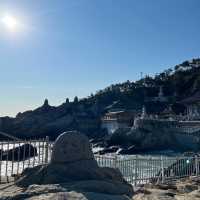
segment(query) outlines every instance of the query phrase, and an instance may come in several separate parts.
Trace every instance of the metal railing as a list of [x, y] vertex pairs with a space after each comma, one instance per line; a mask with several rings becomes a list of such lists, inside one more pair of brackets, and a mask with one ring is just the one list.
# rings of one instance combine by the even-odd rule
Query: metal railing
[[[97, 160], [99, 166], [104, 167], [110, 167], [115, 168], [120, 170], [126, 181], [134, 185], [144, 184], [152, 182], [153, 183], [164, 182], [169, 181], [173, 179], [178, 179], [183, 177], [196, 176], [200, 176], [200, 157], [184, 157], [142, 156], [137, 156], [101, 155], [95, 155], [95, 159]], [[20, 175], [25, 168], [35, 167], [34, 166], [47, 164], [50, 160], [52, 151], [53, 143], [49, 142], [48, 136], [44, 139], [36, 140], [10, 141], [6, 141], [0, 142], [0, 183], [10, 182], [16, 180]]]
[[3, 183], [12, 181], [18, 178], [19, 176], [25, 168], [28, 168], [48, 163], [49, 160], [51, 156], [51, 143], [49, 143], [49, 140], [47, 136], [45, 139], [33, 140], [28, 140], [30, 141], [25, 140], [9, 141], [1, 141], [0, 144], [0, 183]]
[[137, 156], [133, 156], [129, 158], [118, 156], [111, 157], [101, 156], [95, 156], [97, 161], [100, 166], [112, 167], [120, 170], [127, 182], [128, 182], [134, 185], [137, 185], [149, 183], [167, 182], [173, 180], [191, 176], [200, 176], [200, 157], [194, 156], [196, 157], [164, 157], [162, 156], [158, 157], [148, 156], [150, 157]]

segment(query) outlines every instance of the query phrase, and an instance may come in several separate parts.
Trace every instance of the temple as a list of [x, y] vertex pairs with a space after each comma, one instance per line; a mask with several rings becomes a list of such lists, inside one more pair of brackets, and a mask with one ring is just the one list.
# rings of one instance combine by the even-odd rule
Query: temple
[[133, 125], [134, 119], [136, 115], [136, 112], [134, 111], [129, 111], [119, 110], [117, 111], [111, 111], [105, 114], [101, 120], [102, 122], [102, 128], [103, 128], [107, 129], [108, 133], [109, 134], [110, 134], [114, 133], [116, 129], [123, 128], [132, 127]]

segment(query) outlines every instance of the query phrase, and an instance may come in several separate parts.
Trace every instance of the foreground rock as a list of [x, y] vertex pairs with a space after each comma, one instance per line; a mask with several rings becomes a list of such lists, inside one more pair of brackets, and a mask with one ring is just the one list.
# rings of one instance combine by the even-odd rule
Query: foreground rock
[[5, 186], [0, 186], [0, 199], [3, 200], [22, 200], [20, 199], [35, 200], [68, 200], [130, 200], [129, 196], [123, 195], [114, 194], [106, 193], [103, 189], [98, 189], [99, 185], [95, 186], [95, 185], [90, 189], [85, 188], [85, 182], [81, 183], [73, 183], [69, 185], [62, 184], [40, 185], [32, 185], [25, 189], [20, 187], [18, 187], [15, 185], [9, 185], [9, 187]]
[[[193, 174], [196, 174], [200, 169], [199, 154], [197, 158], [198, 158], [197, 163], [196, 160], [194, 157], [191, 157], [187, 158], [187, 157], [179, 159], [175, 162], [166, 168], [164, 170], [164, 175], [167, 179], [168, 176], [169, 178], [174, 176], [177, 177], [184, 177], [189, 172]], [[161, 176], [162, 172], [161, 169], [158, 174], [155, 176], [158, 178], [154, 178], [153, 177], [152, 182], [156, 183]], [[198, 168], [196, 167], [197, 165], [198, 167]], [[198, 171], [196, 171], [197, 169]]]
[[87, 200], [115, 200], [128, 200], [133, 194], [132, 186], [125, 181], [119, 171], [115, 169], [104, 167], [99, 167], [92, 152], [88, 139], [82, 134], [75, 132], [68, 132], [59, 136], [56, 141], [53, 150], [51, 162], [45, 166], [38, 166], [31, 169], [27, 169], [22, 173], [22, 177], [17, 181], [16, 185], [11, 186], [4, 189], [0, 187], [0, 194], [2, 199], [50, 199]]
[[145, 186], [139, 190], [138, 190], [137, 194], [134, 195], [133, 200], [199, 200], [200, 198], [200, 177], [195, 177], [197, 178], [184, 179], [168, 184], [148, 185]]

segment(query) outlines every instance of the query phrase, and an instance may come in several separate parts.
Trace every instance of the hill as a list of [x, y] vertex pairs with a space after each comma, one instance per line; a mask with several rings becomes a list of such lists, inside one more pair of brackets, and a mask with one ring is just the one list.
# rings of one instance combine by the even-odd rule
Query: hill
[[[0, 117], [0, 130], [21, 138], [34, 138], [43, 137], [47, 135], [54, 139], [59, 134], [64, 131], [74, 130], [78, 130], [92, 137], [96, 137], [105, 133], [105, 130], [101, 130], [101, 118], [103, 114], [109, 110], [124, 109], [138, 110], [140, 112], [143, 105], [147, 105], [147, 113], [158, 113], [165, 109], [167, 106], [172, 105], [172, 107], [177, 114], [184, 111], [184, 106], [180, 105], [178, 102], [187, 97], [189, 97], [200, 90], [200, 59], [199, 58], [186, 61], [174, 67], [175, 68], [168, 69], [159, 74], [158, 74], [153, 77], [147, 76], [135, 82], [128, 81], [110, 86], [93, 94], [88, 97], [79, 100], [76, 96], [73, 102], [69, 102], [69, 99], [58, 107], [50, 106], [47, 99], [42, 106], [34, 110], [23, 112], [25, 113], [18, 113], [15, 118], [5, 117]], [[158, 95], [160, 86], [162, 86], [164, 95], [167, 97], [167, 101], [161, 102], [150, 100]]]

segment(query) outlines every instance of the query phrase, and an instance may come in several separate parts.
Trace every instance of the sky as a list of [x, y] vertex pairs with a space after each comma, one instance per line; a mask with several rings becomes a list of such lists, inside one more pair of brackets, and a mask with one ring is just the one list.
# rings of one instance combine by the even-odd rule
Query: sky
[[[0, 116], [14, 116], [19, 112], [32, 109], [42, 105], [45, 98], [48, 98], [50, 104], [55, 106], [64, 102], [66, 98], [72, 99], [76, 96], [80, 97], [85, 97], [112, 84], [126, 81], [127, 80], [133, 81], [140, 78], [140, 72], [152, 75], [182, 62], [186, 60], [199, 57], [200, 53], [200, 0], [61, 0], [57, 1], [53, 0], [0, 0], [0, 89], [1, 93], [0, 102]], [[3, 23], [6, 16], [12, 16], [17, 25], [12, 29], [7, 25], [13, 25], [9, 23]]]

